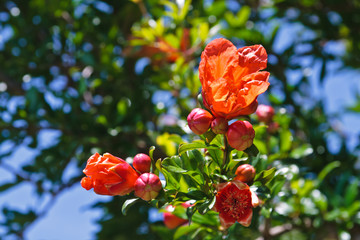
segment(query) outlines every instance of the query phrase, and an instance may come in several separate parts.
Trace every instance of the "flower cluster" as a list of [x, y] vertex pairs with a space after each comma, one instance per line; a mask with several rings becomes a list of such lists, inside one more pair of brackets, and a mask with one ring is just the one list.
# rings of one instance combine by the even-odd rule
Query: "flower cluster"
[[[267, 64], [267, 54], [264, 48], [260, 45], [256, 45], [237, 49], [230, 41], [221, 38], [214, 40], [207, 45], [201, 56], [201, 60], [199, 68], [199, 76], [202, 86], [202, 92], [203, 104], [206, 109], [196, 108], [192, 110], [187, 119], [189, 128], [197, 135], [205, 134], [208, 130], [216, 134], [225, 134], [228, 143], [231, 147], [239, 151], [243, 151], [252, 146], [255, 133], [252, 124], [248, 121], [237, 120], [229, 125], [228, 121], [237, 118], [254, 113], [257, 109], [258, 105], [257, 97], [262, 93], [266, 91], [269, 85], [269, 72], [263, 71]], [[227, 228], [232, 225], [236, 221], [245, 226], [250, 226], [252, 215], [252, 208], [258, 205], [258, 199], [255, 193], [251, 192], [248, 184], [252, 183], [256, 173], [254, 168], [248, 164], [240, 165], [236, 172], [236, 176], [232, 182], [220, 183], [216, 185], [217, 192], [214, 210], [219, 212], [220, 221], [223, 228]], [[261, 119], [269, 119], [270, 116], [258, 118]]]
[[[219, 213], [221, 229], [226, 229], [237, 222], [245, 226], [250, 226], [253, 214], [253, 208], [259, 205], [259, 200], [256, 194], [249, 188], [256, 180], [256, 170], [249, 162], [239, 165], [231, 171], [229, 165], [231, 159], [230, 154], [232, 150], [248, 152], [253, 148], [253, 141], [255, 137], [255, 132], [248, 116], [256, 111], [258, 120], [267, 124], [271, 123], [275, 111], [270, 107], [258, 106], [257, 97], [266, 91], [269, 85], [269, 72], [263, 71], [267, 64], [267, 53], [261, 45], [255, 45], [238, 49], [228, 40], [222, 38], [214, 40], [207, 45], [202, 54], [199, 69], [199, 76], [202, 87], [202, 108], [194, 108], [187, 117], [188, 127], [197, 135], [208, 134], [221, 137], [220, 145], [210, 145], [217, 153], [209, 156], [221, 156], [225, 159], [216, 162], [218, 168], [197, 171], [199, 167], [204, 167], [205, 158], [192, 155], [185, 157], [181, 156], [179, 148], [179, 156], [175, 156], [154, 162], [147, 154], [137, 154], [133, 160], [133, 167], [123, 160], [108, 153], [101, 156], [97, 153], [90, 157], [84, 170], [85, 175], [80, 184], [87, 190], [94, 189], [95, 193], [106, 195], [125, 195], [133, 191], [136, 196], [144, 200], [149, 201], [159, 197], [159, 193], [162, 189], [162, 185], [158, 176], [154, 173], [162, 172], [167, 182], [162, 199], [158, 199], [156, 206], [164, 206], [164, 223], [168, 228], [173, 229], [186, 223], [187, 220], [174, 214], [175, 209], [184, 211], [188, 208], [187, 214], [198, 210], [200, 214], [205, 214], [208, 210], [213, 210]], [[194, 169], [187, 170], [185, 161], [191, 159], [191, 156], [198, 162], [191, 162], [187, 166]], [[193, 185], [184, 186], [186, 180], [191, 178], [195, 179]], [[194, 196], [185, 192], [198, 187]], [[206, 148], [210, 144], [210, 140], [200, 147]], [[192, 206], [188, 203], [189, 199], [195, 202]], [[212, 206], [210, 195], [215, 202]], [[181, 175], [187, 173], [185, 180]], [[202, 190], [206, 194], [198, 194]], [[201, 179], [208, 179], [202, 183]], [[205, 195], [209, 199], [202, 199]], [[201, 178], [200, 174], [206, 176]], [[178, 193], [183, 190], [183, 194]]]
[[130, 166], [127, 162], [120, 158], [114, 156], [106, 152], [102, 157], [99, 153], [96, 153], [88, 159], [86, 167], [83, 171], [86, 176], [81, 179], [81, 186], [87, 190], [94, 189], [94, 192], [101, 195], [112, 195], [110, 196], [118, 195], [123, 196], [135, 190], [135, 195], [147, 201], [156, 198], [162, 187], [159, 177], [155, 174], [149, 173], [151, 164], [151, 160], [149, 156], [145, 154], [139, 154], [134, 157], [134, 165], [135, 169]]

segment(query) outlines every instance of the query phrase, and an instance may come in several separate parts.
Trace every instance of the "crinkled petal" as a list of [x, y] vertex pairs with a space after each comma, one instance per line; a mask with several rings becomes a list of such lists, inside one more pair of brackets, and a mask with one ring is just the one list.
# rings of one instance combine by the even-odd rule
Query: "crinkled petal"
[[223, 77], [226, 72], [228, 67], [232, 65], [237, 64], [238, 60], [238, 56], [236, 47], [229, 41], [223, 38], [219, 38], [212, 41], [206, 46], [201, 56], [201, 61], [199, 67], [199, 75], [201, 83], [204, 86], [208, 85], [208, 81], [211, 82], [219, 78]]
[[239, 102], [245, 102], [245, 106], [243, 107], [249, 106], [257, 97], [257, 96], [266, 91], [268, 87], [270, 84], [268, 81], [269, 76], [270, 72], [262, 71], [264, 72], [259, 72], [247, 75], [242, 80], [244, 83], [242, 88], [240, 89], [239, 94]]
[[251, 46], [248, 46], [238, 49], [239, 61], [239, 65], [242, 67], [237, 69], [237, 71], [236, 76], [239, 77], [259, 71], [265, 69], [267, 65], [267, 54], [265, 48], [261, 45], [255, 45]]

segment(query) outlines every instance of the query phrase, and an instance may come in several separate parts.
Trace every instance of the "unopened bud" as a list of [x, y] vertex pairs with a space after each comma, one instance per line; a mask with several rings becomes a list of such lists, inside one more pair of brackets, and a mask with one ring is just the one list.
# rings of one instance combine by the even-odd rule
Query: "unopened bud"
[[224, 118], [215, 118], [211, 123], [211, 127], [213, 132], [216, 134], [225, 134], [228, 128], [228, 121]]
[[201, 135], [207, 132], [213, 119], [213, 116], [207, 111], [203, 109], [199, 108], [194, 108], [190, 113], [187, 118], [188, 125], [189, 127], [195, 134], [200, 135]]
[[279, 128], [279, 124], [276, 122], [272, 122], [268, 124], [268, 128], [267, 129], [269, 133], [273, 133], [272, 134], [277, 132]]
[[238, 167], [235, 173], [236, 175], [235, 180], [238, 180], [242, 182], [247, 183], [252, 182], [256, 174], [255, 168], [252, 165], [248, 164], [243, 164]]
[[272, 121], [273, 117], [275, 114], [274, 108], [270, 106], [261, 104], [257, 107], [256, 114], [258, 118], [259, 122], [270, 123]]
[[140, 153], [136, 155], [133, 160], [133, 167], [141, 173], [143, 173], [150, 172], [151, 164], [151, 159], [148, 155], [141, 153]]
[[226, 134], [227, 139], [230, 146], [240, 151], [243, 151], [252, 145], [254, 137], [255, 137], [255, 132], [251, 124], [247, 121], [240, 121], [240, 120], [235, 122], [230, 125]]
[[148, 201], [156, 198], [162, 188], [161, 182], [158, 176], [154, 174], [150, 173], [144, 173], [137, 179], [134, 186], [135, 186], [135, 195], [141, 198], [146, 201]]

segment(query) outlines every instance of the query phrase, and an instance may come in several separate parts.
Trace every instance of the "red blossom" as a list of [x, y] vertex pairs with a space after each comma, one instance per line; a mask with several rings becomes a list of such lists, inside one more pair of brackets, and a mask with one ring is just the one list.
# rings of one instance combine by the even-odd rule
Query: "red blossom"
[[245, 47], [238, 49], [229, 41], [222, 38], [214, 40], [207, 45], [201, 56], [201, 61], [199, 67], [199, 76], [202, 86], [202, 92], [204, 105], [212, 112], [215, 117], [222, 117], [229, 120], [237, 117], [241, 115], [248, 115], [256, 111], [257, 104], [257, 99], [258, 95], [266, 91], [269, 85], [268, 80], [269, 76], [269, 72], [263, 71], [258, 71], [265, 69], [267, 64], [267, 54], [265, 49], [260, 45]]
[[163, 213], [164, 219], [164, 223], [167, 228], [172, 229], [173, 229], [188, 222], [188, 220], [186, 219], [181, 218], [171, 213], [175, 210], [176, 207], [182, 207], [187, 208], [191, 206], [192, 205], [188, 202], [185, 202], [180, 205], [175, 207], [171, 205], [169, 205], [165, 208], [166, 212]]
[[226, 229], [233, 225], [236, 221], [246, 227], [250, 225], [253, 213], [252, 208], [258, 206], [259, 202], [258, 198], [255, 193], [251, 192], [248, 185], [238, 180], [233, 180], [235, 181], [225, 183], [221, 183], [216, 186], [217, 190], [216, 201], [214, 208], [215, 211], [219, 212], [219, 216], [221, 225]]
[[134, 190], [134, 183], [140, 175], [125, 161], [108, 153], [106, 153], [102, 156], [97, 152], [88, 159], [86, 167], [83, 171], [86, 175], [81, 181], [81, 186], [87, 190], [94, 188], [94, 192], [101, 195], [125, 195], [129, 193]]

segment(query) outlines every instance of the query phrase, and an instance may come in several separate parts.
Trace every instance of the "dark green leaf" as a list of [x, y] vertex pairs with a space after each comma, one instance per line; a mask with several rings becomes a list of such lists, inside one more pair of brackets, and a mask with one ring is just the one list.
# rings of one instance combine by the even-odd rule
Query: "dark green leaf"
[[134, 199], [129, 199], [125, 201], [122, 207], [122, 214], [125, 215], [126, 215], [128, 209], [138, 201], [141, 199], [137, 198], [132, 198]]

